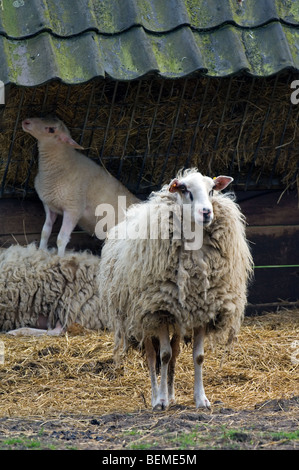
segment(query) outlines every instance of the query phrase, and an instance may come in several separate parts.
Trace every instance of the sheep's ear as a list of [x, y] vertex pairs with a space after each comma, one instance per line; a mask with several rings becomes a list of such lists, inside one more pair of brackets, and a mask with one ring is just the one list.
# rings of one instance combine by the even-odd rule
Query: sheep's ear
[[61, 132], [58, 136], [59, 140], [62, 142], [67, 144], [74, 148], [83, 150], [85, 148], [78, 144], [78, 143], [65, 133], [63, 132]]
[[213, 179], [214, 185], [213, 189], [219, 191], [225, 189], [233, 180], [233, 178], [228, 176], [218, 176]]
[[179, 183], [178, 179], [175, 179], [170, 183], [169, 190], [172, 194], [173, 193], [179, 190], [180, 183]]

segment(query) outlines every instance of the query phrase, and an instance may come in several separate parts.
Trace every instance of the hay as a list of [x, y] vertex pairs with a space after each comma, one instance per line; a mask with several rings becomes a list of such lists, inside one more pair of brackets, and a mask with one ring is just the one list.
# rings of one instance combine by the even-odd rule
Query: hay
[[144, 188], [148, 191], [169, 180], [181, 166], [198, 166], [199, 170], [209, 174], [230, 173], [244, 182], [248, 176], [255, 183], [266, 177], [278, 178], [282, 186], [287, 187], [295, 182], [298, 171], [298, 154], [296, 150], [298, 111], [290, 102], [289, 76], [281, 76], [278, 80], [274, 78], [253, 80], [243, 77], [212, 79], [203, 78], [163, 82], [157, 79], [123, 83], [95, 81], [78, 86], [69, 86], [56, 82], [34, 88], [11, 87], [2, 118], [2, 131], [0, 135], [0, 181], [4, 176], [6, 192], [13, 187], [17, 192], [32, 189], [37, 163], [37, 154], [35, 140], [21, 130], [21, 120], [29, 116], [55, 113], [66, 123], [75, 139], [80, 140], [90, 157], [100, 162], [132, 189]]
[[[12, 338], [7, 335], [1, 335], [0, 340], [4, 342], [5, 350], [5, 362], [0, 367], [0, 416], [22, 417], [45, 416], [43, 417], [63, 416], [74, 413], [88, 415], [116, 412], [130, 412], [150, 407], [150, 383], [147, 368], [139, 352], [131, 350], [122, 370], [117, 370], [112, 362], [113, 338], [111, 334], [91, 332], [78, 327], [63, 337]], [[298, 394], [298, 355], [294, 347], [298, 339], [299, 323], [299, 311], [289, 311], [252, 318], [246, 318], [239, 337], [239, 341], [228, 355], [220, 349], [212, 353], [207, 346], [204, 373], [204, 381], [207, 395], [212, 403], [219, 401], [223, 402], [223, 406], [236, 409], [249, 409], [262, 402], [273, 399], [288, 398]], [[176, 377], [176, 397], [179, 404], [194, 408], [192, 384], [193, 380], [193, 368], [190, 347], [184, 347], [178, 361]]]

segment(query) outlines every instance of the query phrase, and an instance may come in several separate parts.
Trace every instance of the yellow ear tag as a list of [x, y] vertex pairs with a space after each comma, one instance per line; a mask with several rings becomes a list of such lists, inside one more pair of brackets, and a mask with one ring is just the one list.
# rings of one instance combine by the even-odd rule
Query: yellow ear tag
[[171, 192], [176, 192], [178, 190], [179, 186], [179, 182], [176, 180], [170, 185], [169, 190]]

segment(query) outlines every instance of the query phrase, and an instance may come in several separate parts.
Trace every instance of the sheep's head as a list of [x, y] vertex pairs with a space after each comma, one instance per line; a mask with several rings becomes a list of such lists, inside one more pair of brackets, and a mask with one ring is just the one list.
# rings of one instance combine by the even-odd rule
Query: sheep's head
[[83, 147], [74, 141], [70, 135], [69, 131], [65, 125], [62, 121], [55, 117], [47, 117], [45, 118], [29, 118], [25, 119], [22, 123], [22, 127], [24, 131], [30, 134], [34, 137], [40, 142], [46, 143], [51, 145], [58, 145], [65, 144], [74, 148], [79, 149], [83, 149]]
[[198, 172], [189, 172], [181, 177], [176, 178], [170, 183], [169, 190], [172, 194], [177, 192], [183, 204], [191, 204], [192, 208], [192, 212], [195, 223], [209, 226], [213, 219], [213, 208], [211, 199], [215, 191], [220, 191], [226, 188], [233, 180], [233, 178], [228, 176], [219, 176], [213, 179], [209, 177], [205, 176]]

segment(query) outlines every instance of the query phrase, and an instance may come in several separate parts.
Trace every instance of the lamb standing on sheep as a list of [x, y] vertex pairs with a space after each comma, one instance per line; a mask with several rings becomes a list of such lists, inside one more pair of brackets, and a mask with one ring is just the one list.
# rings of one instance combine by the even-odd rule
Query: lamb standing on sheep
[[[173, 382], [175, 365], [179, 351], [180, 339], [193, 338], [193, 356], [195, 372], [194, 393], [196, 407], [211, 408], [205, 393], [202, 378], [202, 367], [204, 356], [204, 339], [206, 335], [215, 340], [230, 343], [238, 333], [244, 313], [246, 303], [247, 285], [252, 272], [252, 259], [245, 236], [245, 221], [237, 205], [229, 195], [218, 193], [232, 181], [231, 177], [221, 176], [214, 179], [201, 175], [195, 168], [179, 174], [177, 178], [159, 192], [153, 193], [147, 202], [132, 206], [127, 212], [125, 221], [111, 230], [102, 250], [98, 276], [100, 303], [105, 324], [115, 332], [115, 358], [117, 362], [126, 350], [137, 342], [145, 348], [152, 385], [152, 405], [154, 409], [165, 409], [174, 398]], [[196, 247], [189, 230], [182, 230], [181, 236], [176, 236], [178, 226], [188, 223], [196, 235], [195, 226], [203, 236]], [[159, 340], [161, 371], [160, 385], [157, 384], [156, 369], [157, 338]], [[150, 237], [152, 233], [165, 233], [165, 225], [168, 236]], [[147, 224], [153, 213], [156, 217], [153, 223]], [[169, 336], [170, 330], [174, 333], [170, 343]], [[157, 231], [157, 220], [161, 226]], [[192, 210], [184, 212], [185, 207]]]
[[62, 257], [50, 251], [40, 250], [33, 243], [25, 247], [14, 245], [0, 251], [0, 331], [16, 334], [28, 334], [37, 335], [45, 333], [52, 335], [60, 333], [74, 323], [77, 323], [88, 329], [101, 330], [105, 327], [100, 314], [97, 280], [96, 278], [98, 267], [99, 258], [86, 252], [77, 253], [69, 251]]
[[38, 139], [39, 157], [39, 167], [35, 182], [35, 188], [44, 206], [46, 217], [41, 236], [40, 248], [46, 249], [53, 225], [59, 213], [63, 216], [62, 225], [57, 238], [58, 254], [63, 255], [71, 234], [77, 224], [89, 233], [94, 234], [97, 221], [96, 209], [99, 204], [108, 203], [115, 208], [116, 224], [118, 220], [118, 196], [125, 196], [127, 207], [139, 200], [116, 179], [104, 169], [75, 149], [84, 149], [71, 138], [69, 131], [63, 122], [56, 118], [33, 118], [22, 121], [23, 130]]

